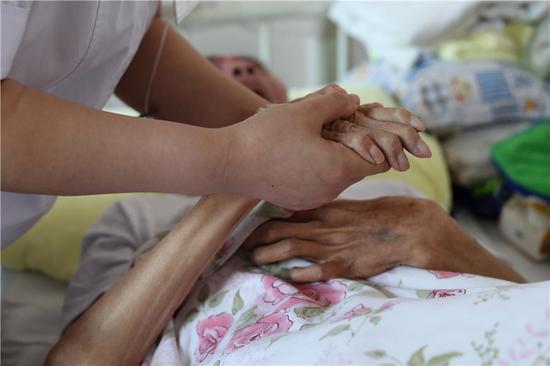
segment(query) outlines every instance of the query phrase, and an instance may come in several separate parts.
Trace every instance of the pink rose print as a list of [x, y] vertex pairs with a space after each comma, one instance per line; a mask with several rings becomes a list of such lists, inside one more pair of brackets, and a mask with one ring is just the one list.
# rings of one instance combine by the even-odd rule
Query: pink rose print
[[445, 279], [455, 277], [460, 275], [460, 273], [444, 271], [437, 271], [432, 270], [428, 271], [435, 275], [437, 279]]
[[468, 278], [475, 277], [475, 275], [465, 273], [461, 273], [445, 271], [440, 271], [430, 270], [428, 271], [435, 275], [437, 279], [444, 279], [451, 278], [459, 276], [467, 277]]
[[285, 332], [291, 327], [293, 323], [285, 312], [284, 310], [280, 310], [259, 320], [255, 323], [238, 330], [233, 336], [229, 342], [227, 348], [231, 351], [235, 350], [263, 337]]
[[274, 276], [263, 276], [263, 281], [264, 287], [266, 292], [263, 299], [265, 303], [270, 303], [273, 305], [277, 305], [290, 296], [294, 294], [298, 293], [297, 288], [282, 280]]
[[292, 285], [274, 276], [264, 276], [263, 282], [266, 293], [263, 298], [263, 302], [270, 303], [275, 306], [277, 310], [290, 308], [298, 304], [312, 304], [320, 306], [326, 306], [339, 303], [345, 296], [347, 288], [345, 285], [337, 281], [330, 281], [325, 283], [315, 284], [300, 284]]
[[464, 289], [442, 289], [440, 290], [434, 290], [429, 294], [427, 298], [439, 298], [457, 296], [466, 294], [466, 290]]
[[198, 350], [199, 356], [199, 361], [201, 362], [208, 356], [213, 353], [226, 334], [231, 325], [232, 325], [233, 319], [231, 315], [227, 313], [222, 313], [210, 316], [197, 324], [197, 331], [199, 338], [199, 346]]
[[362, 304], [358, 304], [353, 308], [349, 311], [345, 313], [342, 319], [348, 320], [354, 317], [362, 314], [369, 313], [372, 309], [368, 307], [366, 307]]

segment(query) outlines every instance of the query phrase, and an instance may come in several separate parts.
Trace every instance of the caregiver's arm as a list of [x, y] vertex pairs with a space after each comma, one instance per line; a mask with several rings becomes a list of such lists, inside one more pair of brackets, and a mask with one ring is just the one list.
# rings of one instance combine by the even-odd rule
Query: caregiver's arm
[[472, 236], [467, 233], [434, 201], [407, 197], [385, 197], [379, 199], [359, 201], [336, 201], [314, 210], [299, 212], [287, 220], [272, 221], [263, 225], [253, 233], [245, 245], [249, 248], [258, 247], [254, 250], [253, 259], [259, 265], [296, 257], [305, 257], [317, 263], [309, 267], [291, 270], [292, 279], [298, 281], [314, 281], [338, 277], [349, 278], [367, 278], [399, 265], [406, 265], [426, 269], [468, 273], [518, 282], [525, 282], [524, 278], [481, 246]]
[[46, 365], [135, 365], [141, 361], [170, 318], [186, 297], [200, 274], [221, 247], [225, 239], [240, 221], [259, 201], [238, 195], [217, 194], [203, 197], [195, 207], [140, 261], [112, 288], [71, 324], [58, 342], [51, 350], [46, 361]]
[[[165, 121], [139, 119], [91, 109], [21, 84], [13, 80], [1, 80], [1, 180], [2, 190], [15, 192], [62, 195], [148, 191], [199, 194], [215, 192], [235, 192], [265, 199], [288, 208], [317, 207], [332, 199], [348, 186], [365, 175], [375, 174], [388, 169], [388, 164], [369, 164], [343, 145], [322, 139], [320, 133], [324, 123], [353, 114], [357, 107], [357, 98], [339, 93], [315, 96], [299, 102], [274, 106], [260, 112], [240, 123], [223, 128], [212, 129]], [[300, 186], [308, 189], [296, 190]]]
[[[258, 108], [268, 103], [267, 101], [237, 82], [225, 76], [213, 65], [196, 51], [172, 26], [168, 26], [164, 44], [156, 71], [151, 85], [148, 106], [148, 110], [158, 118], [210, 127], [221, 127], [244, 120], [256, 112]], [[116, 92], [119, 97], [135, 109], [141, 112], [145, 111], [146, 92], [160, 45], [163, 32], [167, 23], [155, 16], [132, 62], [117, 86]]]

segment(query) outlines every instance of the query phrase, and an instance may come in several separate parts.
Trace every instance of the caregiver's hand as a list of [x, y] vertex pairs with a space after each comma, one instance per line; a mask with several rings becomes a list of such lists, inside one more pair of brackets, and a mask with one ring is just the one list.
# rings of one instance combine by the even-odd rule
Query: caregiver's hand
[[261, 198], [283, 207], [294, 209], [305, 209], [319, 206], [332, 200], [347, 187], [365, 176], [379, 173], [389, 169], [388, 163], [374, 164], [367, 161], [353, 151], [341, 144], [323, 139], [321, 133], [323, 125], [336, 119], [348, 117], [357, 110], [359, 102], [356, 96], [337, 92], [313, 96], [291, 103], [272, 105], [240, 123], [226, 128], [232, 142], [220, 181], [228, 191]]
[[335, 201], [318, 209], [294, 213], [293, 218], [268, 222], [257, 229], [245, 243], [245, 248], [254, 249], [252, 258], [254, 262], [260, 265], [298, 257], [309, 259], [317, 263], [308, 267], [292, 269], [290, 275], [294, 281], [319, 281], [337, 277], [346, 278], [367, 278], [399, 265], [404, 265], [435, 270], [470, 273], [520, 282], [525, 281], [522, 277], [478, 244], [476, 240], [468, 234], [438, 205], [432, 201], [407, 197], [387, 197], [372, 200], [358, 201]]

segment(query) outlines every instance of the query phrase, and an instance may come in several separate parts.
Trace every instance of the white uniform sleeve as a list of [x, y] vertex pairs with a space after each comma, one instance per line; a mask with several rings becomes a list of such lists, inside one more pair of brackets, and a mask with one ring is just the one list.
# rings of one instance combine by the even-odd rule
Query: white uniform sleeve
[[30, 11], [31, 2], [9, 1], [1, 1], [1, 51], [0, 53], [1, 57], [0, 65], [1, 73], [1, 79], [6, 78], [12, 66], [13, 61], [18, 49], [25, 30]]

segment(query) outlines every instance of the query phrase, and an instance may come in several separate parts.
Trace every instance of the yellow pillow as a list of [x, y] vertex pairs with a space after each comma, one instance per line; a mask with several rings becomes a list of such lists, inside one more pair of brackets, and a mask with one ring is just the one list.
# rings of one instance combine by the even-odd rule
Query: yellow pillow
[[41, 272], [59, 280], [69, 281], [76, 269], [79, 261], [81, 239], [102, 211], [115, 201], [132, 196], [147, 195], [149, 194], [129, 193], [131, 194], [118, 194], [83, 196], [65, 197], [59, 197], [50, 211], [26, 233], [14, 243], [3, 251], [1, 261], [3, 266], [20, 270], [28, 270]]
[[444, 155], [440, 144], [435, 138], [423, 132], [422, 137], [429, 146], [432, 153], [432, 157], [428, 159], [423, 159], [415, 157], [407, 153], [410, 164], [410, 169], [404, 172], [399, 172], [392, 169], [387, 172], [365, 178], [366, 179], [390, 179], [403, 181], [422, 193], [428, 198], [438, 203], [449, 212], [452, 199], [451, 183]]

